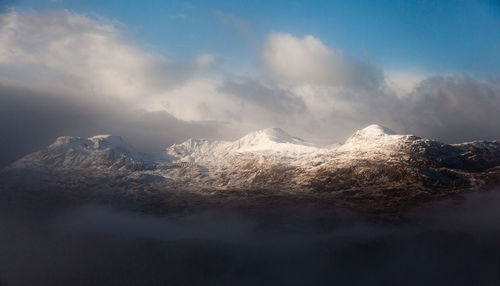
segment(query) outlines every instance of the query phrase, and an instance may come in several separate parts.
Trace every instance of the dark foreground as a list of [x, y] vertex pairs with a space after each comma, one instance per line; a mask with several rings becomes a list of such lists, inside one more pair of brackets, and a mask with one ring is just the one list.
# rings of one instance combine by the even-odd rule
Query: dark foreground
[[231, 210], [203, 212], [188, 215], [162, 216], [143, 215], [98, 205], [91, 205], [62, 209], [37, 207], [4, 206], [0, 214], [0, 285], [328, 285], [500, 285], [500, 191], [473, 194], [425, 205], [404, 213], [380, 216], [376, 214], [366, 215], [303, 207], [257, 213]]

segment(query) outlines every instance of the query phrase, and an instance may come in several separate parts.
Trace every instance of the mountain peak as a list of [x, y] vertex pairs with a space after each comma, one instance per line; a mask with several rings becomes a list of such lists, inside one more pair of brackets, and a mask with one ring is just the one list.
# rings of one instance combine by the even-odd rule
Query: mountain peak
[[295, 147], [291, 146], [304, 147], [315, 147], [314, 144], [309, 143], [300, 138], [292, 136], [285, 131], [280, 128], [274, 127], [276, 128], [268, 128], [256, 131], [248, 134], [233, 143], [233, 148], [239, 151], [247, 151], [270, 150], [288, 150], [286, 149], [297, 151]]
[[88, 138], [77, 137], [71, 136], [64, 136], [58, 137], [54, 143], [50, 145], [50, 147], [57, 148], [62, 148], [85, 149], [96, 149], [119, 148], [128, 151], [134, 151], [134, 148], [123, 140], [122, 137], [106, 134], [102, 135], [98, 135]]
[[285, 131], [280, 128], [275, 127], [273, 128], [268, 128], [249, 133], [238, 140], [235, 143], [242, 147], [245, 146], [263, 146], [271, 144], [282, 143], [294, 144], [303, 145], [310, 145], [302, 139], [297, 137], [292, 136]]
[[238, 141], [245, 141], [250, 142], [257, 143], [257, 141], [268, 141], [278, 143], [293, 143], [298, 140], [303, 141], [302, 139], [292, 136], [280, 128], [275, 127], [273, 128], [268, 128], [252, 132], [239, 139]]
[[105, 148], [121, 148], [125, 150], [131, 151], [135, 149], [121, 138], [123, 137], [107, 134], [102, 134], [104, 135], [99, 135], [89, 138], [94, 144], [95, 147], [100, 149]]
[[356, 131], [363, 135], [368, 136], [377, 136], [390, 135], [394, 135], [397, 133], [392, 130], [388, 128], [381, 125], [375, 124], [371, 124], [363, 129]]
[[376, 124], [372, 124], [360, 130], [357, 130], [352, 136], [347, 139], [346, 143], [347, 143], [370, 140], [375, 139], [384, 138], [391, 135], [396, 135], [397, 133], [390, 129], [381, 125]]

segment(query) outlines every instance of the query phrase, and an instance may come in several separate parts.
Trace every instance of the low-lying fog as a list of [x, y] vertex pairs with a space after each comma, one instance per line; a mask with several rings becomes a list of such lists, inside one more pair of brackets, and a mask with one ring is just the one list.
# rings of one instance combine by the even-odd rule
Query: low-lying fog
[[288, 285], [383, 285], [500, 285], [500, 192], [478, 193], [434, 203], [411, 211], [394, 220], [334, 216], [303, 210], [287, 211], [280, 214], [264, 215], [252, 215], [241, 212], [214, 212], [172, 217], [155, 217], [113, 210], [102, 206], [87, 206], [71, 210], [34, 212], [3, 210], [0, 214], [0, 285]]

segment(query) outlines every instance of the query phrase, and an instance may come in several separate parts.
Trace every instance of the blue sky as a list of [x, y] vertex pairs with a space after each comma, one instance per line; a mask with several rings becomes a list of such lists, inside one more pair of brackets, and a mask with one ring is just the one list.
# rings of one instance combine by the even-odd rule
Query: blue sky
[[123, 24], [122, 29], [126, 35], [144, 48], [177, 60], [187, 60], [202, 52], [218, 55], [229, 68], [247, 66], [257, 60], [258, 50], [270, 32], [288, 33], [301, 37], [309, 34], [319, 38], [328, 46], [343, 51], [351, 56], [369, 61], [388, 69], [409, 69], [440, 73], [461, 72], [481, 76], [500, 73], [500, 2], [496, 1], [261, 1], [108, 1], [86, 0], [38, 1], [27, 0], [9, 1], [6, 5], [20, 11], [27, 10], [67, 9], [74, 12], [95, 15], [118, 21]]

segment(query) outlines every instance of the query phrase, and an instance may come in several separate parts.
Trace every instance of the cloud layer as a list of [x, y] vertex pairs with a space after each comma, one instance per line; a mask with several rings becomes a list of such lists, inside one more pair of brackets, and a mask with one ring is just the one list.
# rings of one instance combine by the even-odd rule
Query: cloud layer
[[91, 136], [100, 133], [112, 133], [123, 136], [141, 150], [152, 151], [192, 137], [232, 139], [257, 129], [276, 126], [309, 140], [324, 144], [342, 141], [357, 129], [372, 123], [383, 124], [397, 131], [452, 142], [480, 139], [499, 139], [500, 135], [498, 112], [500, 108], [500, 78], [481, 79], [459, 74], [435, 75], [420, 75], [409, 80], [404, 73], [385, 73], [381, 67], [352, 57], [342, 51], [329, 47], [318, 38], [311, 35], [300, 37], [284, 33], [269, 33], [255, 57], [261, 63], [248, 74], [239, 74], [229, 70], [214, 69], [218, 56], [202, 52], [190, 62], [181, 62], [147, 51], [128, 39], [122, 32], [123, 25], [108, 20], [67, 11], [11, 12], [0, 14], [0, 98], [1, 102], [0, 147], [3, 165], [28, 152], [50, 143], [56, 136], [67, 135]]

